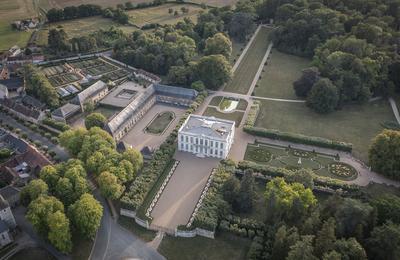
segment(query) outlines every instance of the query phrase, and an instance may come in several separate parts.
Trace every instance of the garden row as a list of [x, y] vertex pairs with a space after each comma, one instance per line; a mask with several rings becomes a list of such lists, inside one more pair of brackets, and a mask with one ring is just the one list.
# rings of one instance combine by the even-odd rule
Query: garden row
[[184, 115], [180, 120], [176, 127], [161, 146], [154, 154], [152, 159], [149, 163], [147, 167], [144, 168], [142, 172], [132, 183], [120, 200], [122, 209], [136, 211], [140, 218], [146, 219], [145, 214], [147, 207], [145, 201], [151, 201], [152, 197], [151, 194], [157, 193], [151, 191], [155, 190], [155, 185], [163, 174], [173, 158], [176, 148], [176, 142], [178, 130], [190, 114], [192, 114], [203, 102], [208, 93], [205, 92], [201, 92], [193, 103], [187, 110]]
[[323, 138], [319, 137], [309, 136], [294, 133], [284, 132], [274, 129], [268, 129], [254, 126], [255, 124], [260, 107], [259, 103], [255, 103], [251, 108], [243, 130], [248, 133], [252, 135], [274, 139], [291, 142], [309, 145], [312, 145], [320, 147], [327, 148], [349, 152], [353, 151], [352, 150], [352, 144], [350, 143], [341, 142]]

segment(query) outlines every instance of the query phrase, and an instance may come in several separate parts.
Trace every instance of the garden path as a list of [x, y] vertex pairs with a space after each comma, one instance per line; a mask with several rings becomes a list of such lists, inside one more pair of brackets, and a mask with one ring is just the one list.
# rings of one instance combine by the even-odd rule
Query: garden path
[[390, 99], [388, 99], [393, 111], [395, 117], [398, 123], [399, 125], [400, 123], [400, 116], [399, 111], [396, 104], [395, 100], [391, 97], [388, 98]]

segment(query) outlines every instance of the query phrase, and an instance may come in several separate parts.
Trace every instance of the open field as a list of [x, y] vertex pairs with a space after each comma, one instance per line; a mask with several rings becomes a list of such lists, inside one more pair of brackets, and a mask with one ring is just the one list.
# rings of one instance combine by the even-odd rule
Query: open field
[[265, 54], [269, 44], [269, 35], [271, 31], [269, 28], [262, 27], [258, 33], [240, 64], [236, 70], [231, 80], [227, 84], [224, 89], [224, 91], [245, 94], [247, 93], [254, 78]]
[[113, 21], [113, 20], [99, 16], [95, 16], [93, 17], [83, 18], [65, 21], [54, 23], [47, 25], [39, 32], [38, 43], [40, 45], [47, 45], [48, 33], [50, 29], [58, 29], [63, 28], [67, 34], [69, 38], [77, 37], [90, 34], [100, 29], [106, 30], [112, 27], [116, 27], [122, 30], [127, 33], [130, 33], [138, 29], [129, 25], [124, 26]]
[[244, 113], [245, 112], [234, 111], [236, 112], [226, 113], [222, 113], [218, 111], [214, 108], [212, 107], [208, 107], [204, 113], [203, 114], [203, 115], [208, 116], [213, 116], [217, 118], [235, 121], [235, 125], [237, 128], [240, 124], [242, 120]]
[[298, 99], [294, 91], [293, 86], [293, 82], [300, 78], [303, 69], [309, 66], [310, 60], [303, 58], [291, 55], [285, 54], [273, 49], [268, 60], [268, 65], [264, 67], [263, 72], [261, 75], [262, 78], [259, 80], [255, 89], [255, 96], [269, 97], [273, 98], [292, 99]]
[[[157, 23], [162, 25], [167, 24], [174, 24], [181, 21], [185, 18], [189, 18], [195, 22], [197, 20], [197, 16], [201, 10], [204, 10], [200, 7], [195, 5], [185, 4], [164, 4], [164, 5], [135, 10], [127, 11], [130, 17], [130, 21], [136, 25], [141, 27], [147, 24]], [[189, 12], [182, 15], [181, 8], [183, 7], [188, 8]], [[167, 12], [170, 8], [174, 11], [178, 11], [179, 15], [176, 16], [172, 13]]]
[[225, 259], [234, 260], [245, 259], [251, 242], [251, 240], [226, 233], [222, 233], [217, 235], [215, 239], [211, 239], [197, 236], [193, 238], [181, 238], [166, 236], [163, 239], [158, 250], [166, 259], [177, 260], [182, 260], [197, 259], [202, 260], [206, 259], [211, 260], [216, 260]]
[[[54, 7], [58, 8], [62, 8], [67, 6], [71, 6], [75, 5], [75, 6], [83, 4], [95, 4], [100, 5], [104, 7], [114, 7], [118, 4], [125, 4], [128, 0], [115, 0], [111, 1], [107, 0], [40, 0], [40, 6], [47, 10]], [[199, 3], [203, 3], [207, 4], [211, 6], [218, 6], [233, 5], [239, 0], [193, 0], [190, 2]], [[154, 1], [152, 0], [132, 0], [128, 1], [135, 5], [139, 3], [149, 3]]]
[[383, 130], [381, 123], [395, 120], [388, 101], [384, 100], [380, 100], [363, 105], [349, 105], [340, 110], [327, 115], [317, 114], [301, 103], [291, 103], [271, 101], [261, 101], [261, 106], [259, 115], [256, 122], [256, 126], [290, 132], [322, 137], [340, 141], [353, 143], [353, 154], [360, 159], [367, 163], [368, 151], [368, 147], [372, 138], [376, 136], [379, 132]]
[[35, 8], [32, 1], [28, 0], [1, 0], [0, 3], [0, 50], [6, 50], [15, 45], [22, 47], [26, 45], [31, 35], [31, 31], [29, 32], [19, 31], [12, 29], [11, 24], [14, 21], [19, 19], [26, 18], [36, 17], [37, 15]]

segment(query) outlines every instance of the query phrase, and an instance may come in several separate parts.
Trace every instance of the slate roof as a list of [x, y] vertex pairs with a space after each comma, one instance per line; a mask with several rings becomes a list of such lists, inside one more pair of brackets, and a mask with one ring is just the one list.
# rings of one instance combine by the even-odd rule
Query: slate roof
[[19, 153], [25, 153], [27, 150], [29, 145], [24, 141], [12, 135], [7, 133], [7, 134], [1, 136], [1, 141], [5, 143], [11, 148], [15, 150]]
[[39, 110], [32, 108], [26, 106], [21, 103], [16, 102], [15, 100], [9, 99], [2, 99], [4, 100], [0, 100], [0, 104], [10, 109], [20, 113], [24, 115], [25, 116], [30, 117], [36, 119], [38, 119], [40, 115], [41, 114]]
[[9, 231], [9, 228], [5, 221], [1, 220], [0, 221], [0, 233], [3, 233]]
[[68, 103], [57, 109], [52, 112], [52, 115], [59, 117], [61, 117], [65, 119], [69, 117], [71, 115], [80, 110], [82, 108], [78, 105], [72, 104], [70, 103]]
[[43, 109], [45, 106], [46, 105], [37, 99], [31, 96], [27, 95], [25, 95], [22, 99], [22, 103], [33, 108], [39, 109]]
[[9, 203], [1, 196], [0, 197], [0, 210], [1, 210], [5, 209], [9, 207]]
[[122, 111], [109, 121], [105, 129], [111, 133], [115, 133], [118, 129], [120, 127], [139, 110], [144, 106], [153, 95], [161, 95], [193, 100], [197, 95], [197, 91], [190, 89], [170, 86], [164, 85], [155, 84], [147, 87], [145, 91], [138, 94], [136, 96]]
[[190, 134], [203, 136], [207, 136], [211, 137], [215, 139], [221, 139], [225, 140], [232, 131], [234, 131], [235, 122], [233, 121], [211, 117], [195, 115], [190, 115], [180, 129], [179, 132]]
[[10, 185], [7, 186], [0, 189], [0, 194], [4, 199], [8, 201], [8, 199], [18, 194], [21, 191], [16, 188]]
[[76, 97], [78, 104], [83, 105], [86, 100], [91, 97], [104, 90], [107, 86], [107, 84], [100, 80], [95, 83], [79, 93]]
[[23, 78], [15, 77], [17, 78], [12, 78], [8, 79], [0, 80], [0, 85], [2, 85], [6, 86], [9, 91], [15, 91], [19, 88], [24, 86], [24, 82]]

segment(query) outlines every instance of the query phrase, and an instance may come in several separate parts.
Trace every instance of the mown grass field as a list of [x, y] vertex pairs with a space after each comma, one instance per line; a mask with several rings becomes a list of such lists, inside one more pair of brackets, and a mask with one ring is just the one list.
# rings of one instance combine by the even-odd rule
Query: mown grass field
[[177, 260], [189, 260], [194, 259], [205, 260], [203, 259], [212, 260], [218, 260], [225, 259], [234, 260], [245, 259], [250, 245], [251, 241], [248, 239], [225, 233], [217, 235], [215, 239], [211, 239], [197, 236], [193, 238], [184, 238], [165, 236], [162, 241], [158, 249], [158, 250], [166, 259]]
[[[47, 10], [54, 7], [59, 8], [64, 8], [62, 7], [84, 4], [96, 4], [105, 7], [114, 7], [118, 4], [125, 4], [128, 0], [115, 0], [111, 1], [107, 0], [54, 0], [40, 0], [40, 5], [47, 9]], [[204, 3], [211, 6], [217, 6], [219, 7], [227, 5], [234, 5], [239, 0], [193, 0], [190, 2], [199, 3], [199, 4]], [[129, 0], [133, 4], [144, 3], [149, 3], [154, 1], [152, 0]]]
[[228, 120], [235, 121], [236, 124], [234, 125], [237, 127], [239, 126], [242, 120], [244, 113], [245, 112], [234, 111], [236, 112], [228, 113], [222, 113], [218, 111], [214, 108], [212, 107], [208, 107], [204, 113], [203, 114], [203, 115], [208, 116], [213, 116], [217, 118], [224, 119]]
[[386, 121], [394, 121], [394, 115], [387, 100], [380, 100], [362, 105], [349, 105], [340, 110], [327, 115], [321, 115], [314, 112], [302, 103], [294, 103], [270, 101], [261, 101], [261, 107], [259, 115], [256, 122], [256, 126], [290, 132], [322, 137], [340, 141], [349, 142], [353, 144], [353, 154], [367, 163], [368, 149], [371, 139], [384, 129], [380, 124]]
[[236, 41], [233, 39], [231, 39], [232, 45], [232, 53], [229, 60], [232, 66], [234, 65], [236, 61], [239, 57], [246, 45], [246, 44], [244, 41], [243, 43]]
[[33, 1], [25, 0], [1, 0], [0, 3], [0, 50], [7, 50], [14, 45], [19, 45], [17, 46], [24, 47], [27, 43], [32, 32], [17, 31], [11, 28], [11, 23], [16, 20], [26, 18], [36, 17], [37, 15]]
[[262, 78], [258, 81], [255, 90], [255, 96], [288, 99], [299, 99], [295, 94], [293, 87], [293, 82], [300, 78], [303, 69], [309, 66], [311, 61], [307, 59], [283, 53], [273, 48], [268, 60], [268, 65], [265, 66], [261, 75]]
[[224, 91], [245, 94], [247, 93], [254, 78], [265, 54], [269, 44], [269, 35], [271, 31], [269, 28], [262, 27], [258, 33], [255, 38], [243, 59], [235, 72], [231, 80], [227, 84], [224, 89]]
[[69, 38], [77, 37], [90, 34], [100, 29], [106, 30], [112, 27], [117, 27], [127, 33], [130, 33], [138, 29], [134, 27], [127, 25], [123, 26], [115, 22], [110, 19], [98, 16], [91, 17], [71, 20], [54, 23], [47, 25], [39, 32], [38, 43], [40, 45], [47, 45], [48, 33], [50, 29], [58, 29], [63, 28], [67, 34]]
[[[164, 5], [135, 10], [127, 11], [130, 17], [130, 22], [140, 27], [141, 27], [147, 24], [155, 23], [163, 25], [166, 24], [174, 24], [181, 21], [185, 18], [189, 18], [196, 23], [197, 16], [203, 9], [198, 6], [194, 5], [186, 4], [164, 4]], [[179, 15], [174, 16], [174, 13], [169, 13], [168, 11], [170, 8], [173, 9], [173, 12], [178, 11]], [[190, 12], [183, 14], [181, 10], [182, 7], [187, 8]]]

